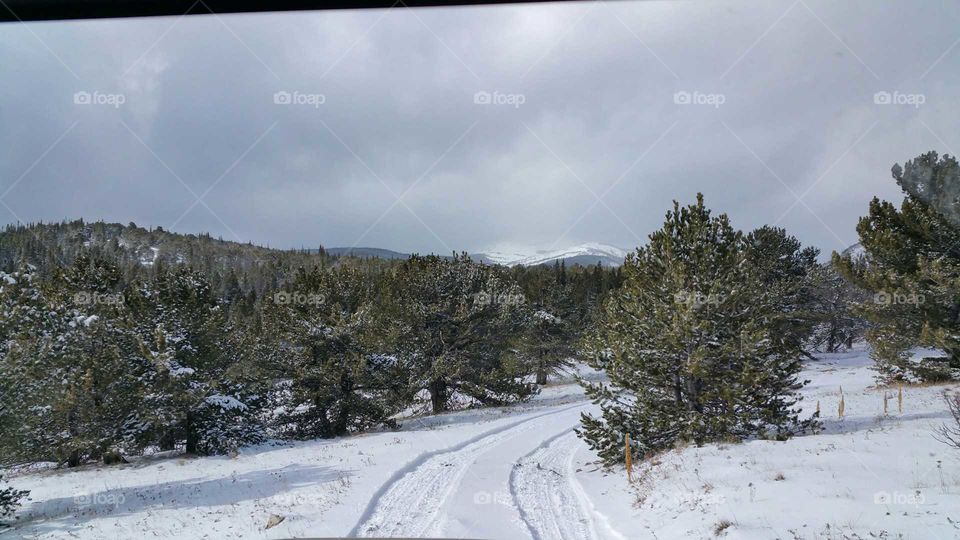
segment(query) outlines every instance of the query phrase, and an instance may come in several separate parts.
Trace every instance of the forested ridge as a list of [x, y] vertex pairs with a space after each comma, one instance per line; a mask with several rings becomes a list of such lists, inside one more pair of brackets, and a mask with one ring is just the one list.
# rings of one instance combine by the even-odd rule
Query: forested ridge
[[330, 437], [396, 423], [396, 414], [410, 409], [437, 412], [459, 407], [509, 403], [529, 397], [575, 354], [577, 339], [595, 315], [602, 297], [619, 283], [619, 270], [597, 266], [502, 267], [475, 263], [465, 254], [414, 256], [404, 260], [331, 256], [323, 249], [280, 250], [136, 226], [78, 221], [8, 227], [0, 236], [3, 286], [2, 414], [4, 462], [56, 461], [70, 465], [151, 451], [177, 449], [199, 454], [219, 453], [264, 439]]

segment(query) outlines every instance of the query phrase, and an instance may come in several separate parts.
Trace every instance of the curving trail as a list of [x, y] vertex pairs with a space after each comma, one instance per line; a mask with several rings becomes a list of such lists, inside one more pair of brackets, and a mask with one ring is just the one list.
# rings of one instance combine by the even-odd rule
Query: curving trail
[[515, 466], [510, 479], [511, 491], [520, 509], [520, 514], [534, 540], [589, 540], [624, 539], [624, 537], [611, 527], [604, 516], [597, 511], [575, 478], [574, 459], [582, 444], [571, 429], [567, 432], [561, 433], [544, 441], [537, 449], [522, 458]]
[[[477, 527], [498, 527], [483, 532], [483, 536], [506, 537], [530, 536], [531, 532], [522, 515], [522, 505], [512, 498], [513, 488], [510, 481], [516, 462], [547, 438], [553, 439], [555, 434], [572, 436], [571, 427], [586, 403], [553, 407], [547, 412], [498, 427], [450, 448], [424, 454], [402, 469], [383, 485], [370, 503], [350, 535], [364, 537], [426, 537], [456, 534], [468, 529], [476, 531]], [[586, 536], [573, 536], [570, 538], [594, 538]], [[535, 492], [540, 493], [540, 483]]]

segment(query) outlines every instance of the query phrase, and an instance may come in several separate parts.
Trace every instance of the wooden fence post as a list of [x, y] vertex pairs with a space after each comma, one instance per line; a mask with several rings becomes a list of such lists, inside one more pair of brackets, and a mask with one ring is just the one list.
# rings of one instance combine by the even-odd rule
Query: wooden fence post
[[628, 479], [628, 483], [632, 483], [632, 457], [630, 443], [630, 438], [629, 434], [625, 434], [625, 456], [627, 475]]
[[844, 396], [842, 391], [842, 387], [840, 387], [840, 400], [838, 406], [838, 416], [841, 420], [844, 416], [845, 408], [845, 403]]

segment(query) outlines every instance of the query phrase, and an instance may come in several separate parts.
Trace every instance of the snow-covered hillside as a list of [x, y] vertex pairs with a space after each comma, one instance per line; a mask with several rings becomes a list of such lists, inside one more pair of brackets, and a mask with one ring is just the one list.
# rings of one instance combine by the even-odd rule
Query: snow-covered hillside
[[854, 259], [858, 259], [862, 257], [866, 256], [866, 250], [859, 242], [848, 247], [841, 252], [840, 255], [845, 257], [848, 256]]
[[[903, 391], [903, 413], [899, 412], [895, 389], [875, 389], [866, 350], [826, 356], [806, 368], [805, 413], [812, 413], [819, 403], [825, 421], [824, 432], [777, 442], [763, 440], [685, 448], [652, 457], [634, 469], [634, 482], [628, 485], [623, 469], [605, 471], [573, 431], [581, 412], [593, 409], [570, 380], [549, 387], [531, 403], [513, 408], [475, 410], [408, 420], [401, 430], [329, 440], [246, 449], [236, 456], [215, 458], [155, 458], [113, 467], [86, 467], [73, 471], [37, 471], [12, 475], [13, 485], [33, 492], [16, 527], [0, 533], [0, 538], [284, 538], [346, 535], [556, 539], [725, 538], [774, 539], [960, 538], [960, 453], [933, 439], [933, 429], [947, 419], [941, 386], [909, 387]], [[836, 418], [841, 386], [845, 402], [845, 418]], [[265, 528], [272, 514], [283, 519], [277, 526]], [[883, 392], [889, 395], [887, 415], [883, 413]]]
[[532, 250], [518, 249], [494, 250], [471, 254], [476, 258], [485, 262], [510, 266], [533, 266], [543, 264], [551, 264], [557, 261], [564, 261], [568, 264], [595, 265], [598, 261], [607, 266], [618, 266], [622, 264], [626, 255], [627, 251], [617, 247], [605, 244], [590, 242], [566, 248], [545, 250]]
[[[541, 250], [530, 248], [507, 247], [470, 253], [471, 259], [488, 264], [497, 264], [507, 266], [534, 266], [562, 261], [568, 265], [578, 264], [584, 266], [595, 265], [599, 262], [605, 266], [611, 267], [620, 266], [628, 252], [620, 248], [606, 244], [591, 242], [564, 248]], [[410, 254], [377, 248], [327, 248], [327, 253], [334, 255], [352, 255], [360, 257], [374, 257], [386, 259], [406, 259]]]
[[[635, 500], [636, 506], [606, 505], [609, 520], [635, 532], [631, 538], [708, 538], [713, 536], [741, 539], [866, 539], [871, 538], [960, 539], [960, 452], [934, 439], [934, 430], [949, 418], [941, 393], [950, 386], [906, 387], [903, 391], [903, 413], [898, 412], [897, 389], [879, 389], [873, 386], [871, 362], [864, 350], [843, 354], [823, 355], [820, 362], [808, 364], [804, 377], [812, 382], [804, 389], [804, 415], [813, 414], [819, 401], [825, 428], [819, 434], [802, 436], [783, 442], [758, 440], [737, 444], [714, 444], [668, 452], [650, 459], [634, 472], [634, 486], [612, 481], [597, 470], [580, 479], [590, 499]], [[844, 399], [844, 419], [837, 418], [841, 387]], [[888, 414], [884, 414], [884, 393], [888, 396]]]

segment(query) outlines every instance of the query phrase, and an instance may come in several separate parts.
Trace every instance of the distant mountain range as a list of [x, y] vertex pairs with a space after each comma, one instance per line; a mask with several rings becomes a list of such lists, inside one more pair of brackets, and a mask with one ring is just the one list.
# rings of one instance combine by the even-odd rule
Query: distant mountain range
[[362, 258], [401, 259], [409, 258], [410, 254], [380, 248], [364, 247], [344, 248], [346, 247], [336, 247], [332, 248], [324, 248], [328, 254], [336, 256], [350, 256]]
[[533, 266], [545, 264], [551, 264], [561, 261], [568, 265], [576, 264], [584, 266], [595, 265], [599, 262], [603, 265], [613, 267], [622, 265], [627, 254], [626, 250], [610, 245], [598, 243], [585, 243], [563, 249], [541, 250], [530, 252], [506, 252], [496, 251], [476, 253], [471, 255], [477, 260], [492, 264], [501, 264], [507, 266]]
[[[33, 244], [56, 247], [54, 256], [69, 260], [82, 251], [109, 250], [121, 259], [135, 261], [144, 267], [157, 264], [195, 264], [200, 259], [227, 267], [242, 260], [244, 265], [257, 264], [298, 253], [308, 258], [317, 253], [316, 249], [279, 249], [213, 238], [207, 234], [181, 234], [158, 228], [147, 229], [131, 224], [73, 221], [46, 224], [10, 225], [0, 231], [0, 264], [15, 264], [25, 255], [36, 255], [23, 251]], [[491, 251], [469, 253], [472, 259], [487, 264], [534, 266], [562, 262], [567, 265], [593, 266], [599, 263], [610, 268], [622, 265], [627, 252], [621, 248], [599, 243], [585, 243], [563, 249]], [[334, 247], [324, 249], [329, 255], [387, 259], [407, 259], [411, 254], [375, 247]], [[440, 254], [448, 258], [453, 254]]]
[[[493, 251], [469, 253], [470, 257], [479, 262], [509, 266], [532, 266], [562, 262], [567, 265], [591, 266], [599, 263], [605, 266], [614, 267], [622, 265], [628, 251], [617, 247], [599, 243], [586, 243], [562, 249], [521, 251]], [[357, 257], [372, 257], [386, 259], [406, 259], [410, 254], [380, 248], [364, 247], [345, 248], [341, 247], [325, 248], [328, 254], [340, 256], [349, 255]]]

